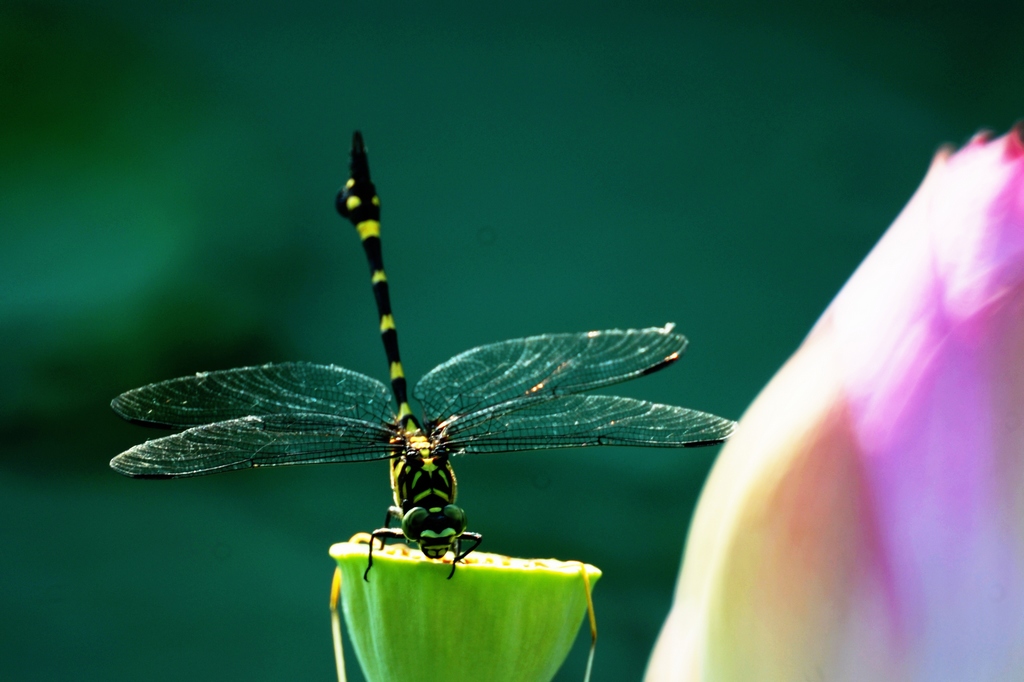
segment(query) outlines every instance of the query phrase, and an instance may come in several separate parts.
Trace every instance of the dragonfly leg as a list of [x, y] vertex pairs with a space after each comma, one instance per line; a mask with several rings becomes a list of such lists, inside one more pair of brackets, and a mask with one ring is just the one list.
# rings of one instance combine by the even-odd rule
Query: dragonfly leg
[[376, 530], [371, 535], [371, 540], [369, 544], [368, 563], [364, 576], [364, 580], [368, 582], [368, 575], [369, 571], [372, 567], [373, 540], [380, 540], [382, 550], [384, 546], [384, 538], [388, 537], [398, 539], [404, 538], [404, 534], [401, 530], [384, 527]]
[[[482, 534], [471, 532], [464, 532], [456, 542], [455, 553], [455, 557], [452, 563], [452, 568], [448, 577], [449, 581], [453, 577], [457, 563], [466, 557], [478, 547], [482, 540]], [[464, 551], [461, 551], [461, 543], [463, 538], [467, 538], [473, 541], [472, 547]]]
[[389, 528], [391, 520], [395, 519], [400, 522], [403, 517], [402, 509], [393, 505], [388, 507], [383, 528]]

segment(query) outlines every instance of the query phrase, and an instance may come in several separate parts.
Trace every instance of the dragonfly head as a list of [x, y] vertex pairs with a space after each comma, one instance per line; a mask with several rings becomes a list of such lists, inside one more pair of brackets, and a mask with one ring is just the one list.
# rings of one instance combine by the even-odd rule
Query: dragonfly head
[[465, 514], [459, 506], [449, 504], [442, 508], [427, 509], [422, 507], [414, 507], [405, 513], [402, 522], [402, 530], [407, 538], [418, 543], [423, 554], [432, 559], [440, 559], [449, 551], [455, 551], [456, 542], [465, 530], [467, 523]]

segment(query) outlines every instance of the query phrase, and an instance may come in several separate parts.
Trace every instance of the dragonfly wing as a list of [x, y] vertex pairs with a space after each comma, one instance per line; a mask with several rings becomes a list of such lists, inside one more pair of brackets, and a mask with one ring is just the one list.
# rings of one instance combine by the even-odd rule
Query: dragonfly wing
[[505, 404], [515, 410], [519, 401], [533, 402], [553, 396], [585, 392], [647, 374], [667, 366], [678, 358], [688, 344], [685, 336], [672, 332], [673, 324], [660, 328], [598, 331], [566, 334], [551, 334], [508, 340], [471, 349], [456, 356], [427, 373], [416, 385], [414, 394], [423, 407], [428, 422], [441, 422], [452, 415], [463, 415]]
[[380, 381], [337, 366], [298, 362], [290, 362], [201, 373], [160, 382], [125, 392], [112, 401], [111, 406], [117, 414], [128, 420], [148, 426], [188, 427], [230, 420], [242, 417], [290, 413], [311, 413], [337, 415], [377, 423], [393, 421], [393, 408], [388, 390]]
[[165, 478], [188, 477], [253, 467], [319, 463], [362, 461], [391, 458], [401, 453], [401, 449], [392, 444], [393, 432], [385, 426], [351, 418], [318, 414], [250, 416], [191, 428], [185, 431], [137, 445], [114, 458], [109, 465], [119, 473], [136, 478]]
[[482, 412], [451, 420], [445, 433], [448, 446], [453, 453], [494, 453], [553, 448], [604, 445], [624, 445], [658, 447], [689, 447], [718, 444], [730, 436], [736, 425], [733, 421], [707, 413], [685, 408], [614, 396], [592, 395], [585, 396], [573, 395], [532, 403], [517, 411], [497, 414]]

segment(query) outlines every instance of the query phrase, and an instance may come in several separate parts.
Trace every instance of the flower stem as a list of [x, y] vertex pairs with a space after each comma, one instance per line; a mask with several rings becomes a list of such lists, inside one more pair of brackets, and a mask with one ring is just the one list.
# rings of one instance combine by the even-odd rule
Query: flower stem
[[347, 682], [342, 641], [341, 634], [341, 625], [338, 607], [341, 593], [342, 577], [340, 568], [336, 566], [333, 578], [330, 597], [330, 603], [332, 634], [337, 673], [339, 682]]

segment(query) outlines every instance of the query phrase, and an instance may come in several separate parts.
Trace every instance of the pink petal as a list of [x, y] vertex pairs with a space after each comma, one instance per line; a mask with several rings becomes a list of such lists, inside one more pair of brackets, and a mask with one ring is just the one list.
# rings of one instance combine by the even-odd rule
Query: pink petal
[[754, 401], [712, 472], [694, 518], [675, 603], [651, 660], [647, 680], [1024, 680], [1024, 146], [1019, 129], [994, 141], [978, 136], [957, 153], [939, 152], [917, 194], [815, 325], [807, 340]]

